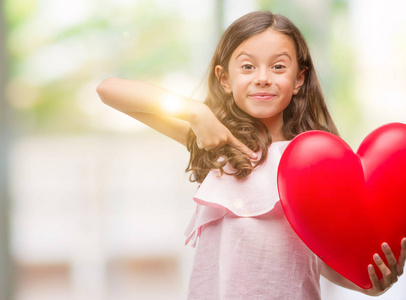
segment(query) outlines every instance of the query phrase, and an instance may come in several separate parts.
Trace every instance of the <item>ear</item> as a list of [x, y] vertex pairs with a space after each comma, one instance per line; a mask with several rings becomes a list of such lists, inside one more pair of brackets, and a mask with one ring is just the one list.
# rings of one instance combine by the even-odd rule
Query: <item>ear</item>
[[219, 82], [223, 88], [226, 93], [231, 94], [232, 92], [231, 85], [230, 87], [229, 81], [228, 74], [225, 72], [223, 67], [219, 65], [218, 64], [215, 68], [215, 74]]
[[302, 85], [304, 84], [305, 76], [306, 69], [304, 69], [300, 71], [296, 79], [295, 87], [294, 87], [293, 91], [293, 95], [297, 95]]

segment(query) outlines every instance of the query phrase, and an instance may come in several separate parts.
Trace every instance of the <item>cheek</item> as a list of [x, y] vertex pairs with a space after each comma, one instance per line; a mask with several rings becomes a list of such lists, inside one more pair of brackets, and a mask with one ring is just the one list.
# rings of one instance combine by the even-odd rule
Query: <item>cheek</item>
[[241, 86], [248, 83], [251, 80], [247, 77], [249, 76], [232, 76], [234, 77], [230, 77], [230, 81], [229, 81], [231, 86], [235, 89], [241, 89]]
[[247, 86], [250, 84], [245, 81], [240, 79], [239, 80], [235, 80], [231, 82], [233, 83], [230, 85], [232, 94], [235, 96], [233, 97], [237, 97], [244, 94], [247, 89]]
[[286, 92], [293, 93], [293, 92], [295, 88], [296, 82], [296, 78], [292, 79], [291, 77], [285, 77], [280, 81], [280, 85], [283, 89]]
[[238, 93], [233, 93], [232, 97], [233, 99], [233, 101], [241, 110], [243, 102], [241, 98], [240, 100], [241, 97], [239, 97]]
[[232, 96], [232, 100], [237, 107], [243, 111], [247, 113], [248, 113], [247, 108], [247, 102], [246, 102], [244, 97], [243, 97], [237, 93], [234, 93]]

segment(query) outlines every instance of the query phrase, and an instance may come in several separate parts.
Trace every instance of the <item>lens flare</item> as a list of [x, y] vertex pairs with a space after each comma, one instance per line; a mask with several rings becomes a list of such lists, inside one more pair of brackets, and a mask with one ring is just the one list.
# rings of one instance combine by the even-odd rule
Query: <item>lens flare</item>
[[183, 100], [181, 97], [167, 94], [168, 95], [163, 96], [161, 100], [161, 106], [163, 109], [165, 111], [172, 114], [180, 113], [182, 111], [183, 105]]

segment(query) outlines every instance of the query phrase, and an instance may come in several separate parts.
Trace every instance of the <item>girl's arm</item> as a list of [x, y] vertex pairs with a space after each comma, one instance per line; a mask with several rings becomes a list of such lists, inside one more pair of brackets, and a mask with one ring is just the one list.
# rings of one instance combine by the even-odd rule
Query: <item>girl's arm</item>
[[156, 86], [140, 81], [116, 78], [108, 78], [97, 87], [97, 91], [102, 101], [106, 104], [138, 120], [161, 133], [177, 141], [186, 146], [188, 133], [191, 128], [196, 135], [199, 148], [208, 150], [228, 144], [235, 147], [252, 158], [256, 159], [256, 154], [235, 138], [227, 128], [221, 123], [204, 103], [176, 95]]
[[397, 261], [388, 245], [385, 243], [382, 244], [382, 249], [388, 262], [388, 267], [379, 256], [374, 255], [374, 260], [381, 273], [383, 274], [383, 278], [379, 280], [372, 265], [368, 266], [368, 271], [371, 282], [373, 286], [369, 289], [363, 289], [347, 279], [335, 271], [323, 262], [321, 270], [321, 274], [330, 281], [342, 287], [357, 291], [372, 296], [377, 296], [386, 292], [398, 280], [398, 276], [402, 276], [406, 258], [406, 238], [403, 238], [401, 242], [401, 251], [398, 263]]

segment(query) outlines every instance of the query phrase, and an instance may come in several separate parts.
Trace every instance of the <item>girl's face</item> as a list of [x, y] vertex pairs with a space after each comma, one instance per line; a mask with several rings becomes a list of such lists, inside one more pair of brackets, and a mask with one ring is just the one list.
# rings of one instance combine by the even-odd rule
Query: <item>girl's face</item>
[[226, 93], [232, 93], [236, 105], [245, 112], [254, 117], [262, 120], [268, 128], [272, 134], [281, 130], [283, 123], [283, 111], [289, 104], [293, 95], [296, 95], [304, 81], [304, 70], [299, 72], [295, 47], [292, 41], [286, 36], [278, 32], [268, 28], [267, 30], [250, 38], [245, 41], [235, 49], [230, 58], [228, 72], [224, 72], [221, 66], [216, 66], [216, 74]]

